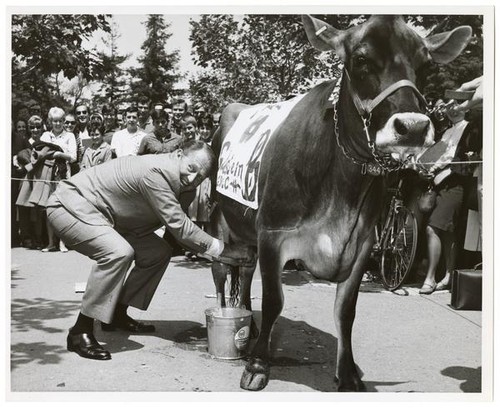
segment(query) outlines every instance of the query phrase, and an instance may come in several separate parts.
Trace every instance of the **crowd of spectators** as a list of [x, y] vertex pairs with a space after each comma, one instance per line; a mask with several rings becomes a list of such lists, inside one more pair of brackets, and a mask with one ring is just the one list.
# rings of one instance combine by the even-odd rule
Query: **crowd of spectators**
[[[185, 100], [177, 99], [171, 104], [150, 101], [147, 97], [141, 96], [122, 110], [107, 104], [91, 110], [88, 104], [78, 103], [71, 109], [65, 110], [60, 107], [47, 107], [46, 115], [39, 103], [21, 104], [14, 112], [11, 147], [11, 247], [20, 246], [45, 252], [68, 251], [64, 243], [54, 236], [50, 224], [46, 222], [45, 203], [60, 181], [92, 167], [121, 156], [168, 153], [180, 148], [189, 140], [201, 140], [210, 144], [221, 114], [210, 114], [204, 104], [196, 103], [191, 108]], [[197, 190], [195, 199], [188, 210], [188, 214], [201, 228], [208, 229], [208, 219], [210, 212], [210, 180], [207, 179]]]

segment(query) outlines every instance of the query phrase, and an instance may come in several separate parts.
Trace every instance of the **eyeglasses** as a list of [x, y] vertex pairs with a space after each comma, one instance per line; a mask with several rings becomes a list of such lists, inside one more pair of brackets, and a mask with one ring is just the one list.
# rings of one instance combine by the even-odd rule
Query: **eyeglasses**
[[40, 129], [43, 127], [41, 126], [31, 126], [28, 128], [32, 130], [36, 129]]
[[67, 125], [75, 125], [76, 123], [76, 121], [65, 121], [64, 124]]
[[87, 111], [76, 111], [77, 116], [78, 115], [83, 114], [87, 114]]

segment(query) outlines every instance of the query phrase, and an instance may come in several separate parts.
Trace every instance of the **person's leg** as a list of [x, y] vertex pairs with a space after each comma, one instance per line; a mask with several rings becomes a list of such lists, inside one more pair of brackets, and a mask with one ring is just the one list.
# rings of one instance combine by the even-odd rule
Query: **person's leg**
[[82, 301], [81, 311], [75, 324], [68, 336], [68, 350], [73, 351], [85, 358], [103, 360], [111, 358], [108, 351], [104, 350], [94, 337], [93, 332], [93, 320], [97, 319], [104, 322], [111, 322], [114, 311], [128, 270], [133, 260], [134, 251], [127, 241], [110, 226], [95, 226], [84, 223], [77, 219], [63, 208], [59, 207], [48, 209], [48, 218], [55, 232], [76, 251], [96, 261], [91, 271]]
[[63, 241], [64, 240], [59, 240], [59, 248], [61, 252], [68, 252], [68, 249]]
[[169, 263], [171, 257], [172, 251], [171, 247], [161, 238], [152, 232], [151, 234], [137, 238], [132, 236], [125, 236], [125, 238], [135, 251], [135, 264], [127, 278], [120, 296], [120, 303], [126, 304], [142, 310], [147, 309], [165, 271]]
[[19, 218], [19, 225], [21, 244], [25, 247], [31, 248], [33, 244], [34, 238], [34, 233], [32, 230], [32, 224], [30, 218], [30, 208], [23, 206], [16, 206]]
[[134, 332], [152, 332], [155, 330], [154, 326], [140, 323], [132, 319], [127, 313], [128, 306], [132, 306], [139, 309], [143, 310], [147, 309], [165, 271], [171, 258], [172, 250], [170, 246], [161, 238], [152, 233], [150, 235], [139, 237], [129, 236], [125, 236], [125, 238], [133, 248], [135, 253], [135, 264], [129, 274], [123, 287], [111, 326], [103, 325], [103, 330], [113, 330], [117, 327], [123, 329]]
[[57, 250], [56, 243], [56, 238], [53, 230], [52, 227], [49, 222], [48, 217], [46, 220], [46, 224], [48, 239], [48, 243], [46, 247], [42, 249], [42, 252], [50, 252], [55, 251]]
[[426, 229], [427, 242], [428, 256], [428, 267], [426, 277], [424, 281], [423, 285], [420, 291], [421, 294], [428, 294], [432, 293], [435, 289], [436, 285], [435, 276], [438, 264], [440, 259], [441, 253], [441, 241], [439, 236], [437, 232], [434, 228], [427, 224]]
[[446, 271], [443, 279], [437, 284], [436, 289], [441, 290], [448, 289], [450, 285], [451, 276], [451, 272], [456, 268], [456, 263], [458, 252], [456, 236], [455, 232], [443, 232], [442, 237], [442, 241], [443, 253], [445, 260]]

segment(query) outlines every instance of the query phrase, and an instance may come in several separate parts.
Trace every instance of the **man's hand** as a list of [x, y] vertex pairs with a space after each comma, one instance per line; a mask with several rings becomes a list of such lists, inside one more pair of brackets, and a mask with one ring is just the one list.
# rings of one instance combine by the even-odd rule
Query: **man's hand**
[[478, 110], [482, 110], [483, 98], [483, 77], [481, 76], [473, 80], [463, 84], [456, 91], [475, 91], [473, 97], [469, 100], [462, 103], [453, 108], [454, 109], [459, 111]]
[[251, 250], [249, 246], [240, 244], [230, 244], [224, 243], [224, 249], [220, 255], [214, 259], [214, 260], [224, 264], [227, 264], [235, 266], [253, 266], [255, 263], [255, 252]]

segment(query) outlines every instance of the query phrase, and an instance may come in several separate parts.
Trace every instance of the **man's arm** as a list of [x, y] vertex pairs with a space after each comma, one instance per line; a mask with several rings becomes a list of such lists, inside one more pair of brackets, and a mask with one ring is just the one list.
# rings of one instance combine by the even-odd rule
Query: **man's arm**
[[223, 263], [234, 265], [254, 264], [253, 254], [246, 246], [234, 244], [230, 245], [209, 235], [193, 223], [182, 209], [181, 205], [170, 186], [168, 180], [158, 171], [151, 170], [149, 174], [142, 178], [140, 184], [140, 189], [144, 196], [168, 230], [173, 235], [175, 239], [196, 252], [203, 254]]
[[216, 257], [222, 252], [224, 245], [220, 240], [216, 239], [209, 235], [193, 223], [182, 209], [179, 201], [166, 178], [159, 171], [151, 170], [149, 174], [142, 178], [140, 184], [141, 191], [161, 221], [177, 240], [198, 253], [206, 253], [212, 250], [216, 251], [210, 256]]

